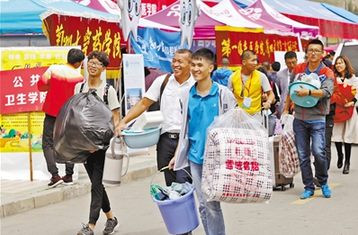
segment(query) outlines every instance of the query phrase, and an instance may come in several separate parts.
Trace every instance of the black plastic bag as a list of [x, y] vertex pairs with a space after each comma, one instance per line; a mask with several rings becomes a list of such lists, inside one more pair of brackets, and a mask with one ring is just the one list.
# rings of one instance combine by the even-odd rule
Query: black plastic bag
[[108, 148], [110, 139], [114, 136], [114, 126], [111, 111], [97, 95], [95, 89], [91, 89], [86, 93], [80, 93], [73, 96], [63, 105], [56, 119], [54, 130], [54, 153], [55, 161], [59, 163], [71, 162], [72, 163], [81, 163], [85, 162], [90, 154], [89, 151], [96, 149], [102, 149], [104, 150]]

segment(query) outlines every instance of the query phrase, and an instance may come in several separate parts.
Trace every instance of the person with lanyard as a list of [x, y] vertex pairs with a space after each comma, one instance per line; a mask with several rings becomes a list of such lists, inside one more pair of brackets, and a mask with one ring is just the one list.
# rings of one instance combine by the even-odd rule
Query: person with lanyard
[[[257, 66], [257, 56], [255, 52], [251, 50], [245, 50], [242, 54], [242, 67], [230, 76], [227, 87], [233, 92], [239, 106], [247, 112], [253, 116], [261, 123], [262, 122], [261, 111], [263, 107], [267, 111], [274, 102], [275, 95], [272, 91], [270, 84], [267, 77], [262, 73], [256, 70]], [[267, 98], [263, 104], [262, 102], [262, 91], [264, 92]]]
[[[296, 65], [290, 77], [290, 83], [293, 83], [296, 77], [302, 75], [308, 75], [315, 72], [320, 78], [321, 82], [320, 88], [316, 90], [311, 90], [301, 85], [301, 89], [294, 91], [298, 97], [311, 96], [320, 98], [317, 102], [315, 106], [309, 108], [301, 106], [297, 104], [294, 105], [294, 113], [293, 130], [295, 134], [295, 139], [300, 165], [302, 179], [305, 191], [300, 196], [301, 199], [307, 199], [314, 195], [315, 187], [310, 157], [312, 152], [315, 162], [315, 169], [318, 182], [321, 185], [322, 195], [327, 198], [331, 197], [331, 191], [327, 183], [328, 179], [327, 160], [325, 148], [325, 117], [329, 112], [330, 102], [330, 98], [333, 92], [334, 84], [334, 75], [332, 70], [327, 67], [321, 62], [321, 58], [324, 48], [323, 44], [320, 40], [314, 39], [309, 42], [307, 52], [308, 62]], [[291, 104], [291, 100], [290, 95], [287, 95], [285, 108], [281, 116], [288, 114], [289, 108]]]

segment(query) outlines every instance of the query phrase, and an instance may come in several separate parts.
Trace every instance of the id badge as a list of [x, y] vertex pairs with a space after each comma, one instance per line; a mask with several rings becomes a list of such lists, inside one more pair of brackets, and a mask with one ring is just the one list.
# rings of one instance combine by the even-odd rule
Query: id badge
[[249, 97], [245, 97], [243, 103], [243, 108], [250, 108], [252, 101], [253, 100]]

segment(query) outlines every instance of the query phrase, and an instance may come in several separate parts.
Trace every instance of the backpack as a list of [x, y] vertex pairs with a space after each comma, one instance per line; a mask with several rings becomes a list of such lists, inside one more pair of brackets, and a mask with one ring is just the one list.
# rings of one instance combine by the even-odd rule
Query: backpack
[[[110, 86], [107, 82], [105, 86], [104, 85], [103, 96], [103, 100], [106, 105], [108, 105], [108, 91]], [[79, 93], [82, 93], [85, 82], [83, 84], [82, 82]]]
[[160, 110], [160, 106], [161, 98], [162, 95], [166, 85], [168, 83], [169, 77], [173, 74], [169, 73], [168, 73], [165, 78], [161, 86], [160, 91], [160, 95], [158, 101], [155, 102], [148, 107], [148, 111], [155, 111]]

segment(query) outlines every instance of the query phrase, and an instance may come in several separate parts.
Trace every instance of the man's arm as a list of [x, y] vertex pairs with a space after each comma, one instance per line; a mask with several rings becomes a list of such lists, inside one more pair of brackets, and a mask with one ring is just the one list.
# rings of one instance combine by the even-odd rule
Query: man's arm
[[263, 106], [265, 110], [266, 110], [270, 109], [272, 103], [273, 104], [275, 101], [275, 96], [272, 90], [267, 90], [269, 91], [265, 92], [266, 96], [267, 97], [266, 102], [263, 103]]
[[284, 109], [281, 115], [281, 117], [282, 117], [287, 114], [289, 114], [289, 109], [291, 105], [291, 101], [292, 102], [289, 93], [286, 98], [286, 101]]
[[49, 67], [43, 75], [42, 75], [37, 83], [37, 87], [39, 91], [48, 91], [50, 87], [51, 70]]
[[146, 111], [149, 106], [154, 103], [154, 101], [145, 97], [144, 97], [132, 107], [128, 113], [119, 123], [119, 124], [118, 128], [121, 130], [127, 129], [127, 128], [126, 124], [139, 116], [145, 111]]
[[113, 118], [115, 135], [120, 135], [121, 129], [119, 128], [120, 118], [120, 114], [118, 109], [114, 109], [113, 111], [112, 109], [112, 116], [113, 114], [112, 118]]

